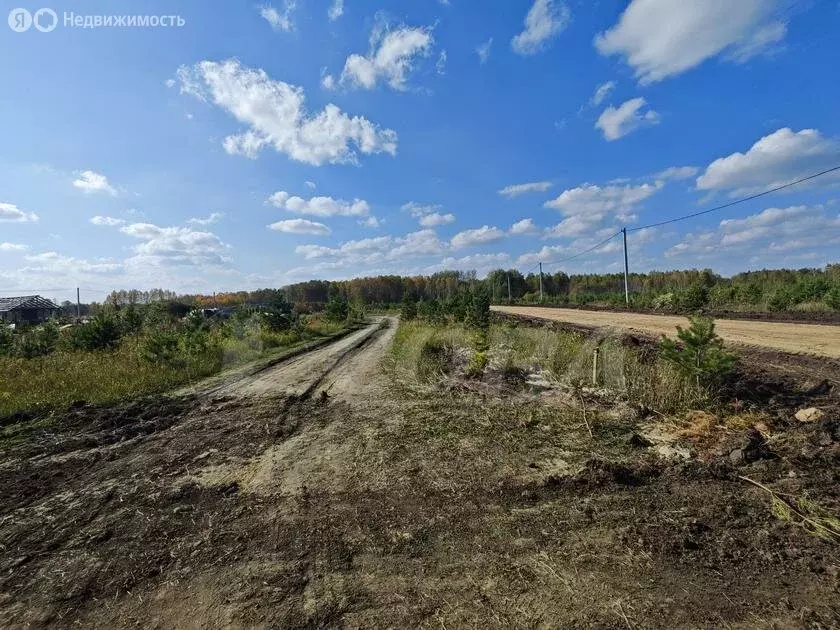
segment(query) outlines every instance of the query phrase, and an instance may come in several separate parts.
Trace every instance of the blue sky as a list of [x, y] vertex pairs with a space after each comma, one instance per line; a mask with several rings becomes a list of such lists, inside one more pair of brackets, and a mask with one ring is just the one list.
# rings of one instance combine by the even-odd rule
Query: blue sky
[[[379, 3], [356, 0], [277, 0], [273, 4], [185, 2], [53, 1], [58, 23], [53, 31], [0, 29], [4, 97], [0, 101], [0, 284], [2, 294], [38, 292], [63, 300], [78, 285], [93, 300], [113, 288], [165, 287], [190, 293], [277, 286], [309, 278], [346, 278], [360, 275], [429, 273], [442, 269], [532, 268], [586, 250], [624, 226], [631, 229], [716, 205], [840, 164], [840, 122], [837, 117], [840, 10], [836, 2], [777, 0], [635, 0], [631, 2], [418, 0]], [[830, 177], [690, 221], [629, 234], [632, 270], [710, 267], [725, 274], [760, 267], [817, 266], [836, 261], [840, 235], [837, 177]], [[605, 272], [621, 269], [620, 241], [616, 238], [587, 255], [545, 270]], [[72, 14], [82, 16], [181, 16], [184, 26], [71, 26]], [[40, 9], [16, 1], [7, 8]]]

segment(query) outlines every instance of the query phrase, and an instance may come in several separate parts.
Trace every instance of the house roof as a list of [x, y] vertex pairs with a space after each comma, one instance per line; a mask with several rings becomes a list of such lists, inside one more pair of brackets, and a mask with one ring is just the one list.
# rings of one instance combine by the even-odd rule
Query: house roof
[[59, 309], [60, 307], [50, 300], [37, 295], [32, 296], [10, 297], [0, 297], [0, 312], [6, 312], [17, 309]]

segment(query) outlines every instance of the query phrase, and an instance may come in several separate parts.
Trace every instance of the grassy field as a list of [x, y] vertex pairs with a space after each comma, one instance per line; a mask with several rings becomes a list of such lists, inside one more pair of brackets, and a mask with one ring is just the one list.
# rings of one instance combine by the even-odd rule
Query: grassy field
[[198, 380], [230, 368], [263, 358], [272, 358], [294, 350], [314, 340], [331, 337], [345, 330], [348, 324], [330, 322], [319, 318], [313, 319], [300, 329], [273, 333], [264, 332], [255, 337], [221, 339], [201, 353], [185, 354], [172, 363], [150, 362], [143, 357], [142, 344], [140, 337], [129, 337], [113, 350], [83, 351], [58, 350], [47, 355], [33, 358], [0, 357], [0, 417], [22, 412], [39, 412], [64, 407], [78, 401], [96, 404], [113, 402], [166, 391]]
[[[390, 364], [398, 379], [415, 386], [430, 385], [444, 377], [460, 371], [464, 377], [477, 376], [505, 378], [513, 383], [524, 378], [535, 377], [577, 388], [596, 387], [610, 392], [631, 402], [663, 414], [709, 403], [706, 393], [699, 392], [653, 350], [625, 345], [616, 337], [586, 337], [582, 334], [505, 323], [492, 325], [486, 335], [455, 324], [435, 326], [415, 321], [401, 324], [390, 353]], [[477, 375], [471, 369], [473, 357], [480, 352], [486, 355], [486, 368]], [[596, 348], [598, 353], [597, 383], [593, 383], [593, 363]]]

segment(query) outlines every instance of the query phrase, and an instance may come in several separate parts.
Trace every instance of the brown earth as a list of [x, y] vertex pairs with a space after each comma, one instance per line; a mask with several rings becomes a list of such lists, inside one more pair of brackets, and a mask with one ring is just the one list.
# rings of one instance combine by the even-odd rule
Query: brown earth
[[77, 407], [0, 451], [0, 627], [117, 627], [182, 628], [309, 627], [830, 628], [840, 626], [838, 542], [815, 536], [795, 521], [774, 517], [768, 493], [738, 477], [755, 479], [787, 497], [804, 497], [836, 514], [840, 504], [840, 419], [830, 416], [820, 423], [800, 423], [784, 415], [773, 420], [767, 443], [755, 448], [752, 433], [721, 428], [706, 445], [687, 444], [698, 456], [689, 462], [662, 459], [636, 435], [645, 420], [627, 406], [587, 400], [590, 437], [580, 412], [559, 394], [475, 395], [451, 387], [423, 389], [394, 382], [380, 363], [394, 330], [392, 325], [323, 348], [218, 391], [138, 401], [113, 407]]
[[[807, 353], [825, 357], [840, 358], [840, 327], [831, 325], [767, 322], [748, 320], [721, 319], [716, 321], [716, 331], [726, 342], [774, 349], [789, 353]], [[674, 335], [676, 326], [686, 326], [686, 318], [678, 316], [552, 308], [508, 306], [493, 306], [492, 310], [496, 312], [568, 323], [583, 326], [621, 329], [656, 335], [666, 334]]]

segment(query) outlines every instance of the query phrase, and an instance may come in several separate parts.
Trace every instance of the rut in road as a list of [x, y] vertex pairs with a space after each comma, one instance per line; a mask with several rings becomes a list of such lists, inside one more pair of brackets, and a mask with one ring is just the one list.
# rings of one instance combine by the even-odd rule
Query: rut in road
[[364, 376], [374, 370], [392, 335], [396, 324], [395, 318], [383, 317], [377, 319], [370, 325], [335, 342], [292, 358], [267, 369], [211, 391], [213, 395], [253, 396], [276, 395], [282, 393], [298, 397], [308, 397], [322, 392], [350, 394], [358, 390], [364, 380]]

